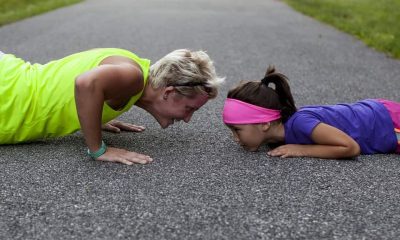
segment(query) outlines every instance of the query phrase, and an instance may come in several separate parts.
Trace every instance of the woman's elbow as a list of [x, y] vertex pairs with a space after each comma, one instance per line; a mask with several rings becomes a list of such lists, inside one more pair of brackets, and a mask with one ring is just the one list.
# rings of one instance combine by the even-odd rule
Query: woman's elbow
[[86, 91], [94, 88], [93, 83], [93, 82], [84, 77], [80, 76], [77, 76], [75, 80], [75, 91]]
[[100, 89], [97, 85], [96, 87], [96, 81], [93, 81], [93, 79], [82, 76], [78, 76], [75, 80], [75, 96], [77, 99], [80, 98], [86, 98], [84, 99], [90, 98], [96, 96], [100, 93]]

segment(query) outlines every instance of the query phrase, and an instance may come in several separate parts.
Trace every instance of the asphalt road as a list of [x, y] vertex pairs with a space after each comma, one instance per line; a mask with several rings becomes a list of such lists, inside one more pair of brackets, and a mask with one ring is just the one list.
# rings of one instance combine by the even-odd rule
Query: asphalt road
[[123, 47], [154, 61], [176, 48], [205, 49], [215, 61], [217, 72], [228, 80], [217, 100], [210, 102], [195, 114], [190, 124], [181, 123], [163, 131], [150, 115], [135, 107], [120, 119], [147, 126], [147, 130], [139, 134], [103, 134], [106, 143], [151, 155], [155, 159], [154, 163], [144, 166], [129, 166], [91, 161], [85, 154], [85, 147], [81, 133], [58, 139], [28, 144], [0, 146], [0, 239], [399, 239], [400, 159], [398, 155], [384, 155], [362, 156], [354, 160], [322, 160], [306, 158], [283, 159], [266, 157], [265, 150], [255, 153], [245, 152], [231, 140], [228, 129], [221, 122], [220, 111], [228, 89], [241, 80], [261, 79], [268, 64], [272, 64], [289, 76], [297, 105], [334, 103], [381, 97], [400, 101], [400, 61], [391, 59], [367, 47], [356, 39], [294, 11], [283, 3], [275, 0], [193, 0], [189, 1], [181, 0], [89, 0], [82, 3], [41, 15], [0, 28], [0, 51], [14, 54], [30, 61], [43, 63], [75, 52], [97, 47]]

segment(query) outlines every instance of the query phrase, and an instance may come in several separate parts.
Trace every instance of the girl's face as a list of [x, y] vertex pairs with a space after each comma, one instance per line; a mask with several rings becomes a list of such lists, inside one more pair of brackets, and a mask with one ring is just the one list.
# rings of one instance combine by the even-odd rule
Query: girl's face
[[228, 126], [231, 130], [233, 134], [234, 140], [247, 150], [252, 151], [256, 151], [264, 142], [265, 144], [266, 136], [265, 131], [262, 129], [264, 128], [263, 124], [240, 124], [236, 125], [228, 125]]

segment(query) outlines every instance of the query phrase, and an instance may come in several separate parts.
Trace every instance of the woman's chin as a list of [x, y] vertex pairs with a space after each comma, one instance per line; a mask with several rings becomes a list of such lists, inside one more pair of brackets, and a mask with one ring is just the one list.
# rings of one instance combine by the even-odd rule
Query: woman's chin
[[172, 121], [168, 121], [162, 124], [160, 124], [163, 129], [167, 128], [175, 123], [173, 122], [175, 121], [170, 120]]
[[162, 129], [164, 129], [168, 127], [169, 125], [170, 127], [170, 123], [167, 121], [160, 121], [156, 119]]
[[155, 119], [158, 123], [162, 129], [166, 129], [167, 128], [172, 124], [173, 124], [173, 121], [167, 120], [169, 119], [156, 118]]
[[163, 129], [169, 128], [168, 127], [172, 124], [166, 123], [160, 123], [160, 125], [162, 128]]

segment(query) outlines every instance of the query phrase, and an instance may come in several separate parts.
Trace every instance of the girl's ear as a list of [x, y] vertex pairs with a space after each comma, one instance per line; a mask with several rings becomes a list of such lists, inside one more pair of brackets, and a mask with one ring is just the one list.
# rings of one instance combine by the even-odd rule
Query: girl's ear
[[262, 123], [261, 126], [262, 131], [266, 132], [267, 131], [270, 129], [271, 125], [271, 123], [269, 122], [267, 123]]

